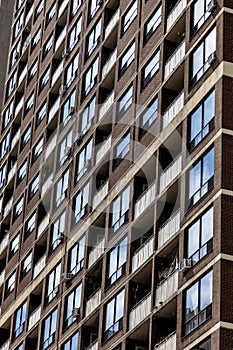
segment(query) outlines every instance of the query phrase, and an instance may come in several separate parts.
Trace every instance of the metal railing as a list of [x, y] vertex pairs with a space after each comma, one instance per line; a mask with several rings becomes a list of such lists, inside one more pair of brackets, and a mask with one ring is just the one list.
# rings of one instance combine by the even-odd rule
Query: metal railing
[[159, 228], [158, 235], [158, 248], [159, 248], [168, 241], [169, 241], [172, 236], [179, 231], [180, 227], [180, 210], [178, 210]]
[[139, 247], [132, 257], [132, 272], [133, 272], [139, 268], [144, 262], [146, 262], [153, 253], [154, 243], [154, 237], [152, 236], [153, 237], [149, 237], [147, 241], [143, 243], [143, 245]]
[[148, 207], [155, 199], [156, 189], [155, 183], [153, 183], [153, 184], [149, 186], [147, 190], [143, 192], [139, 198], [137, 200], [134, 207], [134, 219], [138, 218]]
[[130, 330], [135, 327], [141, 322], [150, 314], [151, 310], [151, 293], [148, 294], [150, 295], [145, 296], [142, 300], [131, 309], [129, 316], [129, 328]]

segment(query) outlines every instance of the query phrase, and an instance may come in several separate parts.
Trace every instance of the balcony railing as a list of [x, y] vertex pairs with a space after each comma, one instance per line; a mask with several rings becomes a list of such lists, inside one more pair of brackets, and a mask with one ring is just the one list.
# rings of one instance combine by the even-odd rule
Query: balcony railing
[[9, 233], [7, 233], [2, 240], [0, 244], [0, 256], [2, 253], [6, 248], [9, 242]]
[[7, 183], [9, 183], [15, 175], [16, 174], [17, 166], [17, 162], [15, 162], [13, 166], [10, 170], [8, 174], [7, 181]]
[[174, 332], [170, 334], [159, 343], [155, 345], [154, 350], [176, 350], [176, 332]]
[[61, 62], [55, 71], [52, 77], [52, 81], [51, 86], [53, 87], [54, 85], [61, 75], [63, 71], [64, 63], [64, 61], [61, 61]]
[[101, 289], [99, 289], [88, 301], [87, 299], [86, 306], [86, 317], [90, 314], [100, 305], [101, 301]]
[[5, 280], [5, 269], [1, 272], [0, 277], [0, 288], [2, 286]]
[[179, 0], [169, 14], [167, 20], [167, 32], [170, 29], [179, 17], [186, 7], [187, 5], [187, 0]]
[[31, 36], [30, 33], [23, 43], [22, 48], [22, 56], [28, 47], [31, 40]]
[[64, 11], [69, 2], [69, 0], [64, 0], [61, 5], [60, 5], [58, 14], [58, 18], [60, 18], [60, 17]]
[[158, 248], [160, 248], [164, 244], [171, 239], [171, 237], [177, 233], [179, 231], [180, 227], [180, 211], [178, 211], [172, 215], [159, 229], [158, 234]]
[[41, 306], [39, 307], [29, 316], [28, 331], [33, 328], [40, 319], [41, 313]]
[[114, 102], [114, 90], [107, 98], [106, 100], [101, 106], [99, 110], [99, 120], [101, 120], [104, 116], [110, 109]]
[[185, 56], [185, 39], [177, 48], [169, 58], [166, 63], [165, 66], [165, 79], [176, 69], [182, 60]]
[[46, 264], [46, 255], [44, 255], [44, 257], [43, 255], [37, 263], [36, 263], [34, 267], [33, 278], [34, 279], [39, 275], [44, 268]]
[[65, 40], [66, 36], [66, 30], [67, 30], [66, 26], [65, 26], [58, 38], [56, 42], [55, 48], [55, 52], [58, 50], [64, 40]]
[[46, 147], [45, 152], [44, 159], [47, 159], [48, 157], [51, 153], [55, 147], [57, 142], [57, 134], [56, 134], [50, 139], [49, 140], [49, 141]]
[[134, 254], [132, 258], [132, 272], [133, 272], [139, 268], [142, 264], [148, 260], [153, 253], [154, 249], [154, 237], [150, 237]]
[[105, 31], [105, 39], [109, 36], [113, 29], [115, 27], [119, 20], [120, 16], [120, 10], [119, 8], [113, 16], [106, 28]]
[[112, 135], [110, 134], [108, 138], [103, 142], [97, 150], [96, 155], [96, 164], [105, 156], [110, 149], [111, 147]]
[[142, 193], [142, 194], [137, 200], [134, 207], [134, 219], [138, 218], [149, 206], [155, 199], [155, 192], [156, 192], [155, 188], [155, 184], [152, 184], [146, 191]]
[[107, 180], [106, 182], [95, 195], [93, 199], [93, 204], [92, 206], [94, 210], [103, 200], [107, 195], [108, 193], [109, 182]]
[[48, 190], [49, 190], [53, 183], [53, 174], [51, 174], [47, 179], [45, 183], [42, 186], [41, 193], [42, 198]]
[[18, 86], [20, 86], [27, 74], [28, 69], [27, 64], [20, 75], [18, 82]]
[[98, 350], [98, 340], [88, 346], [85, 350]]
[[102, 79], [104, 79], [113, 67], [116, 62], [117, 56], [117, 48], [116, 48], [108, 60], [105, 64], [102, 71]]
[[182, 109], [184, 106], [184, 92], [182, 91], [170, 105], [165, 112], [163, 116], [163, 129], [171, 122]]
[[17, 116], [22, 108], [23, 108], [24, 102], [24, 97], [22, 97], [17, 105], [15, 109], [15, 116]]
[[60, 97], [58, 97], [58, 98], [55, 102], [51, 108], [49, 112], [48, 123], [52, 120], [56, 113], [58, 112], [60, 104]]
[[10, 348], [10, 340], [7, 340], [0, 348], [0, 350], [9, 350]]
[[104, 247], [105, 241], [103, 238], [93, 249], [90, 253], [89, 256], [88, 268], [90, 268], [100, 257], [104, 252]]
[[38, 229], [37, 238], [40, 237], [47, 227], [48, 227], [50, 218], [49, 214], [47, 214], [41, 222], [39, 226], [38, 225]]
[[13, 138], [11, 144], [11, 151], [13, 149], [19, 140], [20, 138], [20, 129], [19, 129]]
[[144, 298], [137, 304], [136, 304], [130, 312], [129, 317], [129, 330], [133, 329], [135, 327], [141, 322], [150, 314], [151, 310], [151, 293]]
[[13, 204], [13, 195], [11, 198], [7, 203], [5, 207], [3, 216], [6, 217], [12, 208]]
[[178, 270], [176, 270], [163, 281], [157, 286], [155, 300], [155, 305], [159, 305], [159, 304], [164, 302], [170, 298], [173, 294], [177, 292], [178, 288]]
[[181, 172], [182, 166], [182, 155], [179, 155], [164, 171], [161, 175], [160, 178], [160, 192], [162, 192]]

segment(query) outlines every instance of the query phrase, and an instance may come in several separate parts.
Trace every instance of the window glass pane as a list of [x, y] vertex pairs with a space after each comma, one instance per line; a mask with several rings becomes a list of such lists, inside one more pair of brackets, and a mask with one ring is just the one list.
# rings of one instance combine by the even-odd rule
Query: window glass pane
[[200, 245], [199, 241], [200, 233], [200, 220], [199, 220], [189, 228], [188, 233], [188, 257], [190, 257], [198, 250]]
[[204, 44], [203, 42], [193, 54], [193, 77], [197, 74], [202, 67], [204, 62], [204, 51], [203, 53], [204, 48]]
[[211, 32], [206, 38], [205, 43], [205, 60], [206, 62], [210, 54], [216, 51], [216, 28], [214, 28]]
[[109, 329], [114, 323], [114, 311], [115, 299], [114, 299], [108, 303], [106, 309], [105, 326], [105, 330]]
[[213, 236], [213, 207], [212, 207], [202, 216], [201, 220], [202, 230], [201, 245], [203, 245], [209, 241]]
[[207, 98], [204, 102], [204, 126], [208, 124], [210, 120], [214, 117], [215, 113], [215, 91], [213, 91]]
[[198, 282], [197, 281], [192, 287], [187, 290], [186, 295], [186, 313], [185, 317], [186, 321], [187, 321], [193, 317], [198, 314]]
[[202, 106], [201, 106], [192, 114], [191, 119], [191, 125], [190, 140], [192, 140], [201, 132], [202, 128]]
[[205, 0], [198, 0], [194, 5], [193, 22], [194, 26], [198, 23], [203, 16], [204, 14], [204, 10], [205, 12], [204, 6]]
[[201, 163], [199, 162], [192, 168], [190, 172], [189, 185], [189, 197], [190, 197], [200, 188], [201, 184]]
[[119, 321], [123, 316], [124, 314], [124, 296], [125, 292], [124, 290], [119, 294], [117, 295], [116, 300], [116, 309], [115, 322]]
[[118, 251], [117, 247], [110, 252], [109, 267], [109, 276], [111, 276], [117, 269], [117, 255]]
[[200, 310], [202, 310], [212, 303], [212, 271], [205, 276], [201, 279], [200, 302]]
[[203, 179], [202, 184], [203, 184], [209, 180], [214, 174], [214, 149], [212, 149], [209, 153], [204, 156], [203, 161]]

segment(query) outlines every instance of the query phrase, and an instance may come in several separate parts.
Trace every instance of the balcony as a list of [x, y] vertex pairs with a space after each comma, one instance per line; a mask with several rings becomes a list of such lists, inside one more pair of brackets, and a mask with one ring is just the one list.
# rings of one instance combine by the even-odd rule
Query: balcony
[[61, 75], [63, 71], [64, 64], [64, 60], [63, 62], [62, 60], [58, 67], [55, 71], [52, 77], [52, 80], [51, 87], [55, 86], [54, 85]]
[[37, 238], [41, 236], [44, 231], [45, 231], [49, 224], [50, 218], [49, 214], [47, 214], [44, 219], [43, 219], [38, 227], [38, 229]]
[[137, 304], [131, 309], [129, 316], [129, 330], [130, 330], [134, 328], [146, 318], [150, 314], [151, 310], [151, 293], [144, 298]]
[[97, 244], [90, 253], [89, 255], [88, 268], [90, 268], [100, 257], [104, 252], [104, 249], [105, 241], [103, 238], [101, 241], [97, 243]]
[[0, 287], [4, 284], [5, 278], [5, 269], [1, 272], [0, 277]]
[[132, 272], [136, 271], [139, 267], [145, 263], [152, 255], [154, 250], [154, 237], [151, 237], [135, 252], [132, 258]]
[[187, 4], [187, 0], [179, 0], [176, 4], [172, 10], [169, 14], [167, 20], [167, 32], [170, 29], [177, 20], [184, 10], [186, 8]]
[[110, 57], [105, 64], [102, 70], [102, 80], [106, 77], [113, 67], [115, 65], [117, 57], [117, 48], [116, 48]]
[[55, 47], [55, 52], [58, 50], [64, 40], [65, 40], [66, 36], [66, 29], [67, 31], [66, 25], [57, 39]]
[[58, 14], [58, 18], [60, 18], [69, 2], [69, 0], [64, 0], [61, 5], [60, 5]]
[[150, 205], [155, 199], [156, 190], [155, 185], [156, 184], [152, 184], [146, 191], [142, 193], [142, 194], [137, 200], [134, 207], [134, 219], [138, 218]]
[[54, 117], [58, 111], [59, 110], [60, 102], [60, 96], [55, 102], [51, 108], [49, 112], [48, 123], [50, 123], [50, 122]]
[[17, 116], [22, 108], [23, 108], [24, 102], [24, 97], [22, 97], [17, 105], [15, 109], [15, 116]]
[[103, 142], [97, 150], [96, 155], [96, 164], [100, 162], [103, 158], [109, 151], [111, 147], [112, 135], [110, 134], [108, 138]]
[[0, 348], [0, 350], [9, 350], [10, 348], [10, 340], [6, 341]]
[[46, 264], [46, 255], [45, 255], [41, 257], [39, 261], [35, 264], [33, 274], [33, 279], [35, 279], [41, 272], [44, 268]]
[[167, 61], [165, 65], [165, 79], [177, 68], [182, 60], [185, 56], [185, 39], [177, 48], [170, 57]]
[[87, 347], [85, 350], [98, 350], [98, 340], [96, 341]]
[[18, 142], [19, 142], [20, 136], [20, 128], [14, 136], [11, 143], [11, 150], [13, 150], [13, 149]]
[[4, 213], [3, 216], [6, 217], [9, 213], [12, 208], [13, 204], [13, 195], [11, 198], [7, 203], [4, 209]]
[[155, 298], [155, 305], [159, 305], [162, 303], [166, 302], [171, 296], [177, 292], [178, 288], [178, 270], [176, 270], [164, 280], [157, 286]]
[[110, 34], [118, 22], [120, 17], [120, 10], [119, 8], [113, 16], [106, 28], [105, 31], [105, 35], [104, 40], [106, 40], [106, 39]]
[[169, 123], [173, 122], [172, 121], [182, 109], [184, 106], [184, 92], [182, 91], [170, 105], [165, 112], [163, 116], [163, 130]]
[[33, 328], [36, 324], [38, 322], [39, 322], [41, 314], [41, 306], [39, 307], [29, 316], [28, 331]]
[[181, 172], [182, 166], [182, 155], [178, 155], [178, 156], [163, 172], [160, 177], [160, 192], [162, 192]]
[[92, 205], [93, 209], [97, 209], [96, 208], [103, 200], [107, 195], [108, 193], [109, 182], [107, 181], [99, 190], [94, 196], [93, 200], [93, 204]]
[[114, 90], [108, 97], [106, 100], [101, 106], [99, 110], [99, 120], [101, 120], [108, 111], [109, 111], [112, 106], [114, 102]]
[[19, 77], [18, 84], [19, 87], [23, 81], [26, 77], [28, 70], [28, 69], [27, 65], [26, 65]]
[[52, 186], [53, 182], [53, 174], [52, 174], [47, 178], [46, 182], [43, 183], [41, 191], [41, 196], [43, 197], [50, 188]]
[[164, 339], [159, 343], [155, 345], [154, 350], [176, 350], [176, 332], [174, 332], [170, 334]]
[[1, 255], [3, 251], [7, 248], [9, 241], [9, 233], [7, 233], [2, 240], [0, 244], [0, 255]]
[[90, 314], [100, 305], [101, 301], [101, 289], [99, 289], [88, 301], [87, 299], [86, 306], [86, 317]]
[[57, 133], [53, 135], [51, 139], [49, 139], [47, 146], [46, 146], [44, 158], [46, 160], [49, 156], [55, 147], [57, 142]]
[[13, 166], [10, 170], [8, 174], [7, 180], [7, 184], [11, 181], [14, 176], [15, 176], [17, 168], [17, 162], [15, 162]]
[[162, 247], [165, 243], [171, 239], [173, 235], [174, 235], [179, 231], [180, 227], [180, 211], [178, 211], [172, 215], [159, 229], [158, 234], [158, 249]]

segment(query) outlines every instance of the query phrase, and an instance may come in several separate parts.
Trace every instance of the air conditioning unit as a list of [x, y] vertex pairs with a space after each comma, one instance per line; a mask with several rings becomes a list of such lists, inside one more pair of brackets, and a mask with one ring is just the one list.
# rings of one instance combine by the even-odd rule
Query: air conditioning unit
[[85, 162], [85, 167], [87, 168], [91, 167], [91, 159], [87, 159]]
[[67, 89], [66, 85], [61, 85], [59, 89], [59, 95], [61, 95], [65, 93]]
[[57, 238], [58, 241], [63, 241], [64, 237], [64, 234], [63, 233], [59, 233], [58, 237]]
[[65, 147], [64, 151], [64, 155], [65, 157], [69, 157], [71, 153], [71, 147]]
[[53, 291], [53, 294], [56, 295], [59, 293], [59, 286], [56, 286]]
[[31, 30], [31, 25], [27, 25], [25, 28], [26, 33], [27, 32], [30, 32]]
[[70, 107], [68, 110], [68, 114], [71, 115], [73, 115], [75, 112], [75, 107]]
[[207, 10], [208, 12], [212, 12], [216, 6], [217, 4], [216, 5], [216, 0], [210, 0], [208, 4], [207, 5]]
[[179, 271], [184, 272], [188, 269], [192, 267], [192, 260], [190, 259], [183, 259], [179, 264]]
[[71, 273], [63, 273], [61, 276], [61, 280], [62, 282], [66, 282], [72, 279], [73, 278], [73, 274]]
[[14, 55], [14, 59], [16, 60], [20, 57], [20, 53], [19, 52], [15, 52]]
[[79, 317], [80, 315], [80, 308], [74, 308], [72, 312], [72, 317], [75, 318]]
[[75, 141], [80, 142], [82, 140], [83, 136], [83, 134], [81, 133], [76, 133], [75, 140]]
[[69, 50], [64, 50], [62, 53], [62, 57], [63, 59], [69, 56]]
[[211, 65], [212, 65], [216, 58], [216, 53], [214, 52], [210, 54], [208, 58], [208, 64]]

